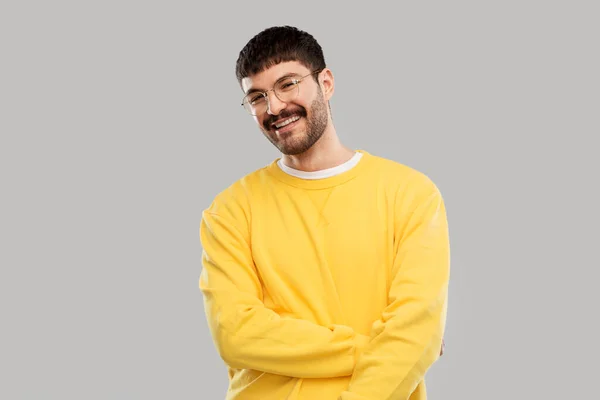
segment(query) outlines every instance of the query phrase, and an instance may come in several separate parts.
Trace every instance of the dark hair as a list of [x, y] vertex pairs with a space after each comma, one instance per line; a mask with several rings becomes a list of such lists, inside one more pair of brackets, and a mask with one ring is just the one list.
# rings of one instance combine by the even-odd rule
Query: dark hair
[[[321, 70], [326, 67], [322, 48], [313, 36], [297, 28], [289, 26], [276, 26], [265, 29], [253, 37], [240, 52], [236, 64], [236, 76], [239, 83], [244, 78], [253, 75], [282, 62], [291, 61], [299, 62], [312, 71]], [[318, 79], [314, 74], [313, 79]]]

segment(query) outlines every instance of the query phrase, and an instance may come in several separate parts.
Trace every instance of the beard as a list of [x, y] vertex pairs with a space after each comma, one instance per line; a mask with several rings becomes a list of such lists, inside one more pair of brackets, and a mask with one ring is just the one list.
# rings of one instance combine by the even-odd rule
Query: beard
[[[269, 141], [284, 155], [297, 155], [305, 152], [311, 148], [323, 135], [326, 129], [328, 120], [327, 109], [327, 105], [322, 93], [310, 104], [310, 116], [305, 108], [301, 107], [297, 109], [285, 109], [278, 115], [272, 116], [266, 120], [262, 129], [261, 129]], [[304, 119], [306, 124], [306, 130], [303, 134], [294, 132], [291, 136], [281, 138], [271, 129], [271, 124], [278, 119], [291, 117], [297, 115]]]

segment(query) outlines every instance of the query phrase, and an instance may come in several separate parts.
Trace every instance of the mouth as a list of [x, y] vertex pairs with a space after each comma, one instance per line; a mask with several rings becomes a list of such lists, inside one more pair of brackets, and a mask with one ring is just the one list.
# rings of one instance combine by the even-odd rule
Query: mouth
[[271, 129], [275, 131], [276, 134], [284, 133], [288, 132], [294, 128], [300, 121], [301, 117], [297, 115], [290, 117], [276, 122], [271, 125]]

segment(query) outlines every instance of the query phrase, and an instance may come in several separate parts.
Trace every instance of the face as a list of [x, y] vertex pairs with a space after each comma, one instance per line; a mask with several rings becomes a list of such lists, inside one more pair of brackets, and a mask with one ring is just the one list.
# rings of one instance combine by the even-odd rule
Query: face
[[[253, 117], [266, 138], [284, 155], [297, 155], [303, 153], [312, 147], [325, 133], [329, 120], [327, 100], [331, 97], [333, 87], [330, 73], [327, 69], [318, 75], [308, 76], [298, 84], [299, 91], [295, 98], [285, 102], [280, 100], [273, 91], [269, 91], [265, 111]], [[281, 63], [255, 75], [242, 79], [242, 88], [246, 94], [252, 91], [257, 90], [262, 92], [271, 89], [283, 77], [290, 73], [299, 78], [309, 75], [312, 71], [296, 61]], [[318, 76], [326, 91], [314, 80], [312, 76]]]

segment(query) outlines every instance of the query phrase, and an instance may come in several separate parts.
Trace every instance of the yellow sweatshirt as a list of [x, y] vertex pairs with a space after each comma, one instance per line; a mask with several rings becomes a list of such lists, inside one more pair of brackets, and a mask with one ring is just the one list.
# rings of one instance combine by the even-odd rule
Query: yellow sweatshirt
[[402, 164], [361, 151], [363, 157], [352, 169], [331, 177], [315, 180], [304, 179], [287, 174], [278, 167], [277, 161], [242, 178], [220, 193], [203, 213], [199, 234], [203, 252], [199, 286], [205, 302], [205, 311], [214, 342], [229, 371], [228, 400], [426, 400], [425, 373], [439, 357], [446, 320], [449, 277], [449, 236], [444, 202], [436, 185], [424, 174]]

